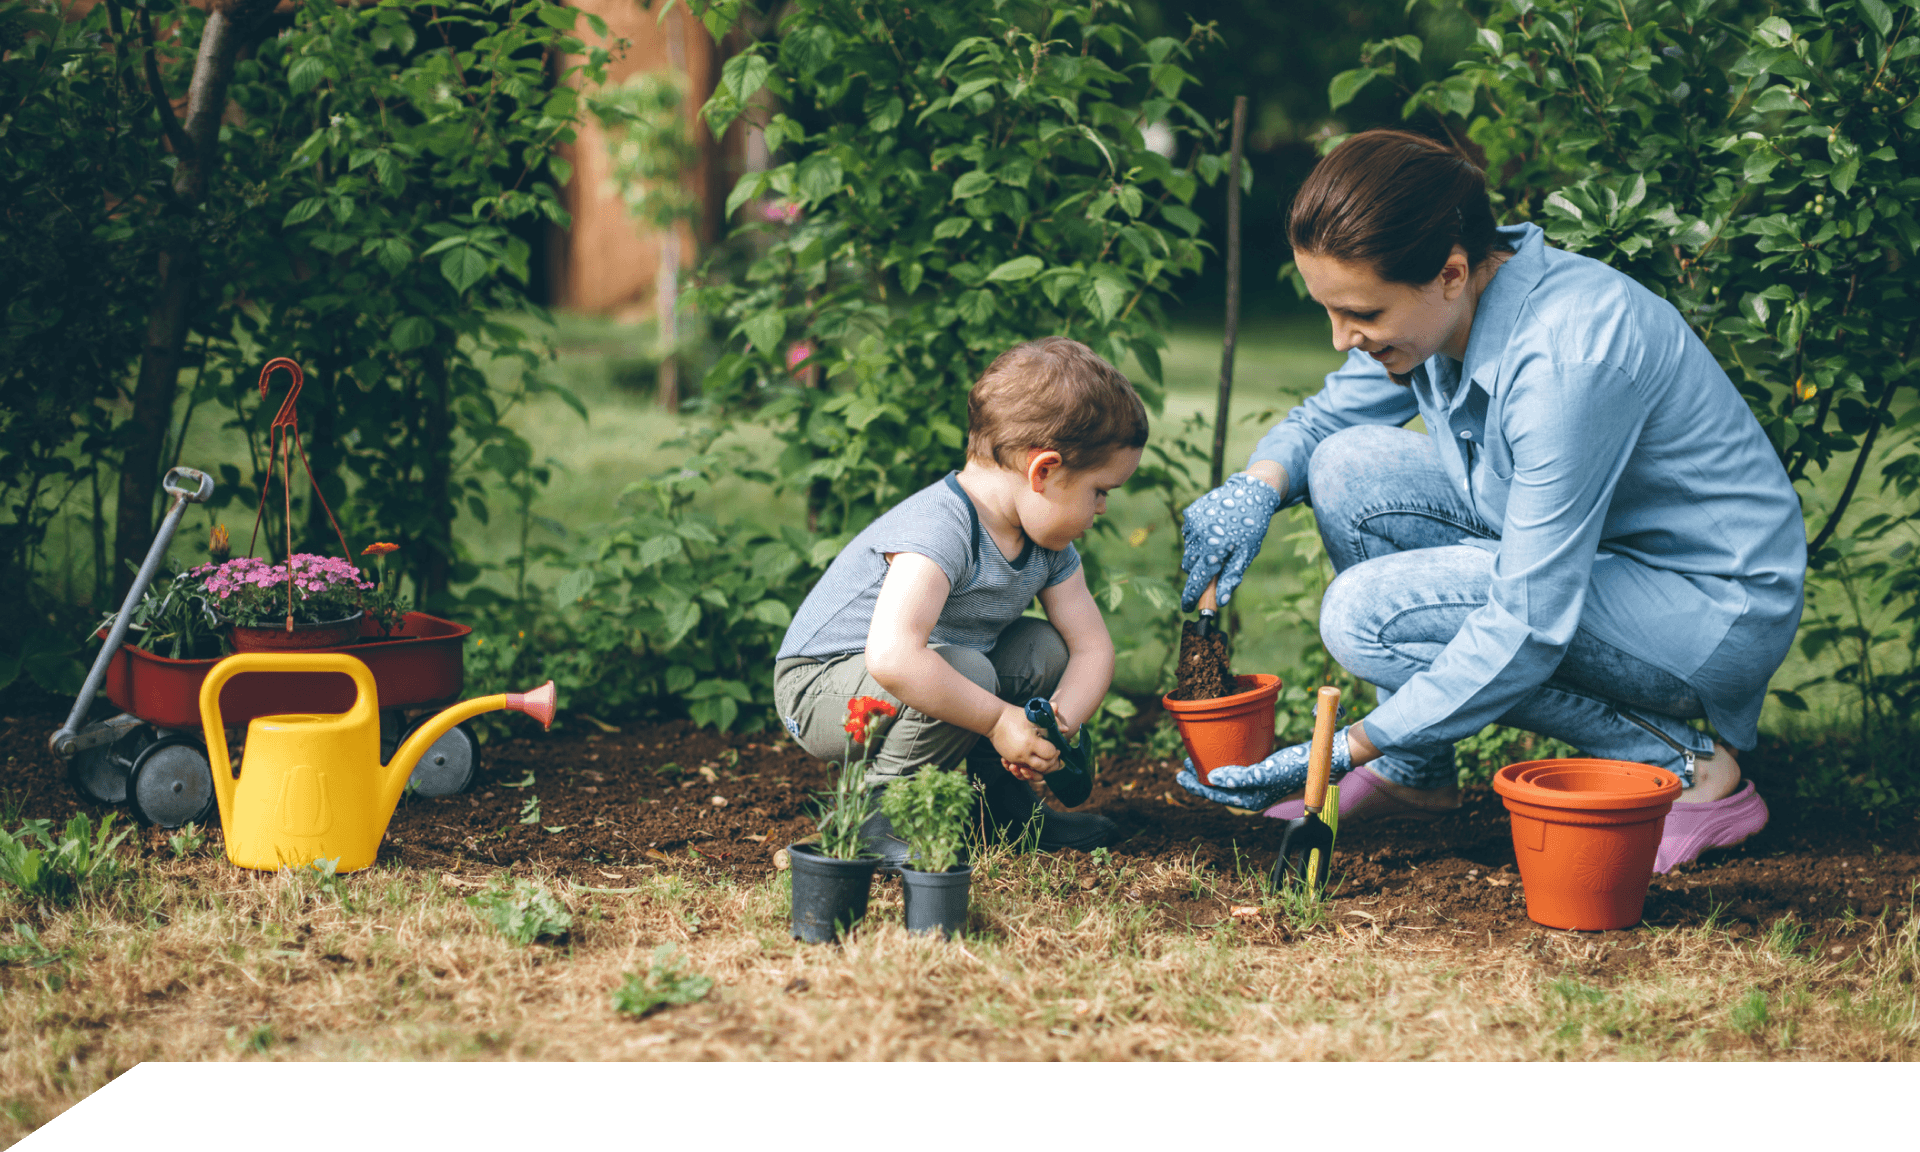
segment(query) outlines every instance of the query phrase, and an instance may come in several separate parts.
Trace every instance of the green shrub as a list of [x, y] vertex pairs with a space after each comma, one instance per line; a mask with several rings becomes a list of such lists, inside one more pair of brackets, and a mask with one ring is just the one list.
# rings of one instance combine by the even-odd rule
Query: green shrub
[[[774, 167], [741, 179], [727, 200], [728, 211], [756, 205], [736, 234], [759, 240], [750, 268], [697, 292], [699, 310], [725, 324], [733, 345], [702, 382], [707, 402], [722, 412], [756, 411], [787, 444], [777, 463], [779, 484], [806, 493], [812, 528], [844, 535], [962, 461], [966, 389], [994, 356], [1018, 342], [1054, 333], [1080, 339], [1116, 363], [1133, 353], [1144, 368], [1143, 390], [1156, 408], [1164, 301], [1175, 279], [1202, 265], [1201, 220], [1187, 203], [1224, 168], [1211, 128], [1179, 98], [1194, 78], [1183, 66], [1205, 33], [1141, 42], [1118, 5], [978, 3], [968, 0], [803, 0], [781, 7], [779, 40], [754, 42], [728, 61], [704, 115], [717, 133], [746, 112], [763, 88], [781, 104], [763, 125]], [[741, 4], [691, 0], [717, 36], [736, 24]], [[1173, 160], [1148, 149], [1142, 130], [1163, 124], [1178, 142]]]
[[486, 594], [468, 597], [476, 622], [479, 636], [468, 652], [468, 680], [482, 691], [516, 691], [551, 677], [567, 710], [603, 717], [685, 713], [698, 725], [751, 731], [764, 727], [773, 719], [771, 668], [785, 629], [810, 585], [834, 554], [808, 533], [788, 524], [772, 531], [749, 519], [725, 521], [690, 507], [732, 463], [712, 445], [717, 435], [709, 430], [680, 445], [693, 450], [680, 466], [629, 487], [619, 498], [627, 517], [582, 539], [571, 551], [546, 550], [547, 561], [566, 570], [547, 602], [515, 604]]
[[654, 949], [650, 966], [645, 974], [625, 973], [623, 984], [612, 993], [612, 1005], [617, 1012], [637, 1018], [643, 1018], [663, 1008], [697, 1002], [709, 994], [715, 983], [711, 977], [685, 971], [685, 959], [673, 944], [661, 944]]
[[963, 848], [963, 841], [975, 796], [964, 771], [941, 769], [928, 764], [905, 780], [891, 784], [881, 798], [881, 807], [897, 835], [908, 843], [914, 867], [924, 871], [943, 872], [955, 865]]
[[75, 814], [56, 835], [52, 821], [41, 819], [27, 820], [17, 832], [0, 831], [0, 879], [28, 898], [64, 904], [83, 893], [109, 887], [123, 874], [116, 852], [132, 829], [113, 831], [114, 813], [108, 812], [96, 826], [85, 814]]
[[550, 889], [533, 881], [522, 879], [508, 884], [501, 878], [491, 883], [483, 892], [467, 898], [466, 903], [477, 910], [482, 921], [510, 942], [524, 946], [530, 945], [541, 939], [559, 940], [568, 934], [573, 918]]

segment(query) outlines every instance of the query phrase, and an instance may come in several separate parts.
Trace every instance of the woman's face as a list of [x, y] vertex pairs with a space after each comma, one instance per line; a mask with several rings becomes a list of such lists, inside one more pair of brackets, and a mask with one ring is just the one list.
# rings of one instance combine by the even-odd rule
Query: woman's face
[[1467, 291], [1470, 277], [1465, 251], [1457, 245], [1438, 276], [1424, 286], [1389, 282], [1380, 278], [1370, 266], [1301, 251], [1295, 253], [1296, 264], [1313, 299], [1325, 308], [1331, 321], [1333, 346], [1343, 352], [1359, 347], [1396, 376], [1404, 377], [1425, 360], [1442, 353], [1463, 361], [1472, 318], [1474, 294]]

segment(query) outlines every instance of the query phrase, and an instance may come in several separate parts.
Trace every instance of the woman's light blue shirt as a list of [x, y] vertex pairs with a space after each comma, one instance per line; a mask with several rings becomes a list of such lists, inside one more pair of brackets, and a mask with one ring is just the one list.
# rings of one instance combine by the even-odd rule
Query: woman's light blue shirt
[[1738, 749], [1753, 747], [1768, 680], [1789, 650], [1801, 614], [1806, 566], [1805, 531], [1797, 497], [1775, 452], [1731, 381], [1673, 306], [1604, 263], [1548, 247], [1538, 226], [1502, 229], [1515, 246], [1478, 301], [1464, 364], [1439, 354], [1413, 370], [1410, 387], [1397, 385], [1377, 362], [1359, 351], [1258, 443], [1250, 459], [1277, 461], [1289, 476], [1288, 505], [1310, 498], [1308, 460], [1321, 439], [1352, 424], [1401, 425], [1422, 416], [1447, 474], [1498, 532], [1490, 595], [1427, 672], [1415, 677], [1365, 720], [1368, 737], [1385, 753], [1459, 740], [1495, 720], [1554, 673], [1577, 626], [1689, 682], [1721, 737]]

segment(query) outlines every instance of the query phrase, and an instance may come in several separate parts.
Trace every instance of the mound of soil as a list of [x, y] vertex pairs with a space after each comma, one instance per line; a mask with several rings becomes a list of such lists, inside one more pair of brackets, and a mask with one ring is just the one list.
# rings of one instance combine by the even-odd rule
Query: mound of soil
[[1212, 699], [1233, 694], [1236, 688], [1226, 636], [1215, 627], [1209, 626], [1203, 634], [1201, 622], [1185, 621], [1182, 626], [1182, 637], [1176, 672], [1176, 687], [1170, 695], [1173, 700], [1188, 701]]
[[[474, 787], [464, 796], [403, 800], [390, 826], [381, 861], [424, 870], [541, 863], [596, 886], [630, 880], [636, 870], [664, 863], [752, 881], [775, 869], [774, 852], [814, 832], [807, 801], [829, 785], [829, 766], [807, 756], [781, 734], [720, 735], [676, 722], [611, 732], [531, 734], [487, 746]], [[1743, 759], [1743, 768], [1773, 805], [1773, 822], [1751, 841], [1655, 878], [1646, 908], [1646, 924], [1693, 927], [1714, 920], [1748, 932], [1789, 914], [1810, 927], [1813, 946], [1845, 948], [1883, 911], [1906, 916], [1920, 875], [1920, 824], [1911, 812], [1866, 823], [1838, 810], [1795, 803], [1788, 750], [1764, 745]], [[1436, 947], [1465, 948], [1542, 932], [1527, 919], [1506, 814], [1490, 788], [1472, 787], [1460, 812], [1430, 826], [1352, 824], [1342, 830], [1335, 861], [1335, 923], [1421, 931]], [[1227, 873], [1267, 871], [1278, 853], [1279, 823], [1192, 798], [1172, 782], [1179, 761], [1147, 758], [1135, 750], [1104, 754], [1093, 796], [1081, 810], [1099, 811], [1120, 823], [1127, 837], [1111, 851], [1115, 861], [1178, 861]], [[50, 706], [0, 719], [0, 806], [29, 819], [112, 810], [76, 795], [44, 740], [64, 717]], [[1140, 893], [1177, 920], [1212, 924], [1227, 914], [1218, 900], [1196, 900], [1184, 884], [1176, 891]], [[1600, 934], [1630, 951], [1645, 937], [1628, 931]], [[167, 833], [150, 828], [142, 841], [148, 851], [165, 851]]]

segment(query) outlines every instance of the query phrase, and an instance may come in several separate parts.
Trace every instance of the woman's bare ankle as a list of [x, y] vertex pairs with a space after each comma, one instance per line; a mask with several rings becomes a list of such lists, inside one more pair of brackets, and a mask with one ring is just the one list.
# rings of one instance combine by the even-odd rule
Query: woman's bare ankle
[[1709, 803], [1726, 798], [1739, 789], [1742, 779], [1740, 768], [1732, 750], [1719, 742], [1715, 742], [1712, 756], [1696, 758], [1694, 766], [1694, 785], [1683, 789], [1675, 803]]

